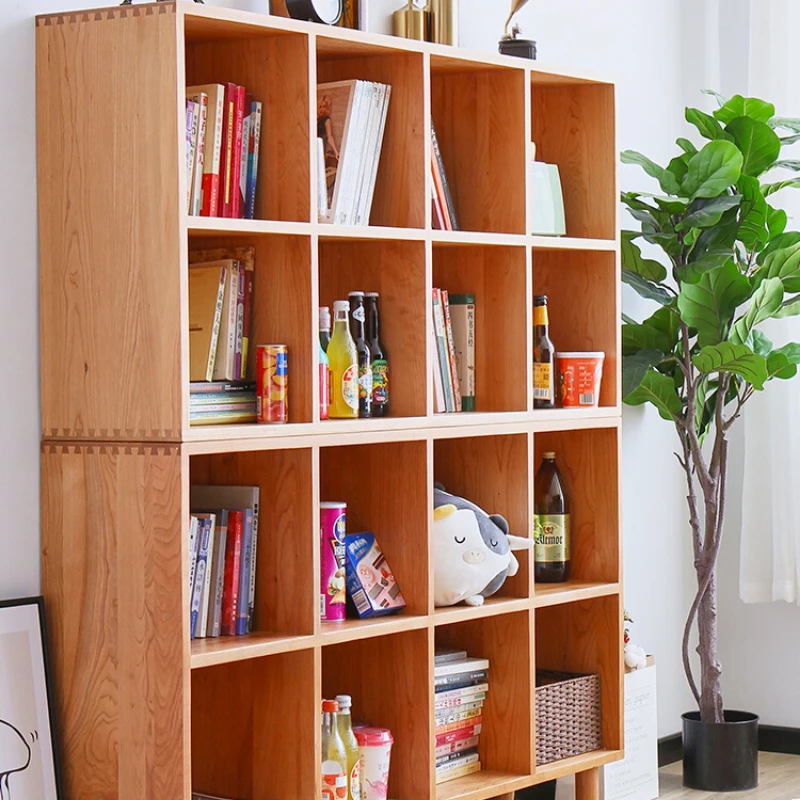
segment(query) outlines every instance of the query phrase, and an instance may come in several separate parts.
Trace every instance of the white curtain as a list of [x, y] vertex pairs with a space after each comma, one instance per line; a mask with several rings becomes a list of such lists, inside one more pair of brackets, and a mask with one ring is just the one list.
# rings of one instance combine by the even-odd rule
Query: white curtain
[[[747, 405], [742, 422], [744, 443], [744, 478], [741, 498], [742, 518], [740, 561], [740, 597], [746, 603], [781, 601], [800, 603], [800, 380], [800, 376], [790, 381], [771, 381], [764, 393], [757, 393]], [[749, 0], [749, 32], [746, 85], [733, 89], [772, 101], [781, 116], [800, 117], [800, 53], [795, 43], [800, 32], [800, 4], [793, 0]], [[770, 323], [762, 329], [777, 346], [793, 341], [800, 342], [800, 316]], [[788, 230], [800, 230], [800, 190], [787, 189], [780, 196], [780, 204], [789, 214]], [[733, 53], [729, 47], [726, 55], [721, 55], [722, 73], [730, 75], [724, 64], [740, 64], [745, 55], [738, 47]], [[786, 151], [788, 158], [800, 158], [799, 144]], [[721, 27], [721, 42], [725, 42], [725, 23]]]

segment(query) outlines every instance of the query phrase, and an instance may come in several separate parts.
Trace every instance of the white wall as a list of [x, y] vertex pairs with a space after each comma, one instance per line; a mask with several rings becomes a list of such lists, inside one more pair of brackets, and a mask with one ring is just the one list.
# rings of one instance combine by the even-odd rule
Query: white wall
[[[0, 437], [6, 457], [0, 462], [0, 514], [5, 523], [0, 534], [0, 598], [39, 591], [38, 482], [38, 371], [35, 176], [33, 14], [100, 4], [76, 0], [6, 1], [0, 4], [0, 92], [10, 110], [0, 129], [0, 153], [4, 162], [1, 202], [3, 294], [1, 300], [6, 346], [0, 353], [0, 372], [6, 388], [0, 395]], [[696, 90], [680, 71], [682, 52], [681, 13], [679, 4], [615, 0], [599, 4], [594, 0], [536, 0], [519, 15], [523, 33], [538, 41], [541, 61], [596, 71], [618, 82], [618, 132], [620, 148], [640, 148], [659, 161], [670, 156], [670, 143], [684, 131], [680, 123], [687, 87]], [[626, 606], [636, 621], [633, 637], [657, 656], [659, 667], [659, 733], [666, 736], [679, 730], [679, 714], [691, 706], [680, 668], [679, 647], [684, 614], [689, 602], [691, 577], [681, 475], [672, 455], [674, 433], [650, 410], [626, 409], [624, 432], [624, 517]], [[494, 52], [508, 4], [490, 0], [462, 0], [462, 45]], [[388, 12], [401, 5], [400, 0], [370, 0], [373, 30], [389, 30]], [[640, 318], [649, 313], [638, 298], [625, 293], [626, 312]], [[264, 0], [228, 0], [223, 4], [256, 10], [264, 7]], [[643, 187], [641, 175], [623, 171], [623, 187]]]

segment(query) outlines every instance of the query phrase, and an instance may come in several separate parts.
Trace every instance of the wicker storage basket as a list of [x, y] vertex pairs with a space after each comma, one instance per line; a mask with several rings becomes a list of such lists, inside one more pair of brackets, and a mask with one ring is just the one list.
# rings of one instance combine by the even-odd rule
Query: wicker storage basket
[[600, 675], [581, 675], [572, 673], [537, 670], [535, 697], [536, 729], [536, 764], [541, 765], [602, 748], [600, 689]]

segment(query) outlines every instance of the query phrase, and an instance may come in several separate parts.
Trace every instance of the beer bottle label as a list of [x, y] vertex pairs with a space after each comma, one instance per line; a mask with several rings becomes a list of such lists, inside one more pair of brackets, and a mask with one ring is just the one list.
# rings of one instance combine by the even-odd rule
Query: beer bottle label
[[364, 324], [365, 320], [365, 310], [364, 306], [358, 306], [352, 313], [352, 318]]
[[568, 514], [536, 514], [534, 518], [534, 558], [536, 563], [555, 563], [566, 562], [570, 560], [570, 518]]
[[384, 405], [389, 401], [389, 392], [388, 363], [384, 360], [374, 360], [372, 366], [372, 402], [376, 405]]
[[533, 363], [533, 378], [534, 400], [552, 400], [552, 365], [549, 363]]
[[373, 374], [371, 366], [368, 363], [359, 365], [358, 376], [359, 374], [358, 381], [359, 386], [358, 393], [360, 399], [365, 400], [372, 397], [373, 387]]
[[357, 365], [350, 365], [342, 376], [342, 383], [341, 390], [343, 399], [347, 406], [355, 410], [358, 410], [359, 383], [358, 378], [358, 369]]

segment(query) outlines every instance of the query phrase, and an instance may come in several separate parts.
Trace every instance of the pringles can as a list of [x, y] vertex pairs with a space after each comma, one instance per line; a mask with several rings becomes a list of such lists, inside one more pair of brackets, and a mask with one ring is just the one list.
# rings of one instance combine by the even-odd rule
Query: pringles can
[[257, 422], [262, 423], [288, 423], [288, 351], [286, 345], [259, 345], [257, 349], [256, 368], [257, 394]]
[[341, 502], [320, 502], [320, 615], [323, 622], [344, 620], [346, 613], [345, 544], [347, 503]]

